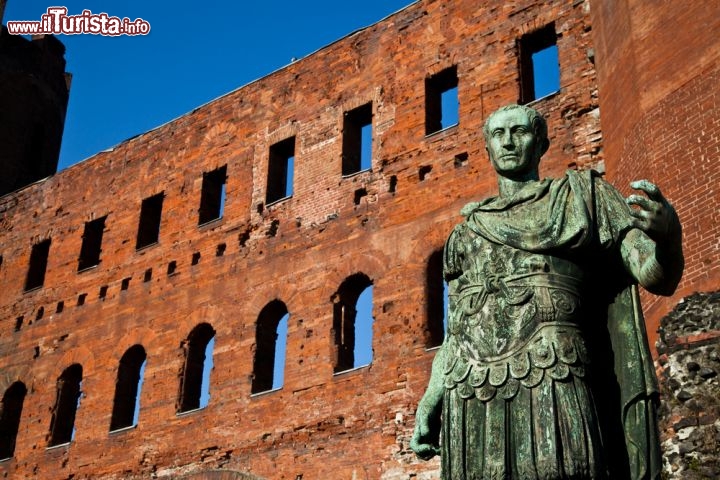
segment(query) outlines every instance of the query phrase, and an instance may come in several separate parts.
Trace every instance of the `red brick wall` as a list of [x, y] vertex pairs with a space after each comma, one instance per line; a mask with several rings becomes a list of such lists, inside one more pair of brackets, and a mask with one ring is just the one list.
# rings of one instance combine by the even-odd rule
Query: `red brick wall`
[[683, 240], [686, 265], [683, 278], [676, 294], [668, 298], [654, 297], [644, 292], [644, 304], [652, 344], [655, 340], [660, 319], [672, 309], [682, 297], [698, 291], [717, 291], [720, 287], [720, 153], [720, 96], [717, 89], [720, 78], [720, 43], [711, 40], [711, 33], [720, 30], [720, 9], [696, 2], [657, 2], [650, 0], [615, 0], [593, 2], [591, 10], [597, 61], [605, 160], [609, 179], [625, 192], [629, 194], [629, 181], [645, 177], [656, 182], [676, 208], [683, 226]]
[[[19, 379], [28, 387], [14, 459], [0, 463], [1, 471], [17, 478], [143, 478], [225, 468], [274, 479], [426, 478], [439, 464], [419, 462], [408, 449], [415, 407], [426, 385], [433, 353], [425, 351], [425, 270], [428, 257], [443, 244], [463, 204], [495, 193], [495, 177], [483, 149], [480, 127], [489, 111], [518, 99], [517, 37], [554, 20], [558, 34], [562, 91], [534, 104], [549, 119], [553, 144], [541, 168], [544, 175], [558, 175], [569, 165], [596, 166], [602, 161], [595, 71], [591, 59], [589, 3], [568, 1], [527, 2], [519, 7], [503, 1], [421, 2], [194, 111], [15, 194], [0, 198], [0, 235], [4, 260], [0, 272], [0, 320], [0, 391]], [[333, 376], [332, 313], [331, 296], [346, 277], [360, 271], [374, 280], [374, 356], [371, 366]], [[256, 316], [269, 301], [282, 299], [290, 313], [285, 380], [281, 391], [250, 397]], [[175, 414], [184, 338], [200, 322], [209, 322], [217, 332], [209, 407], [180, 417]], [[148, 352], [138, 427], [121, 433], [108, 435], [118, 360], [136, 342]], [[372, 100], [374, 138], [372, 170], [347, 178], [340, 177], [342, 112]], [[83, 365], [83, 396], [76, 417], [76, 437], [70, 446], [45, 450], [57, 378], [65, 368], [76, 362]], [[424, 133], [424, 77], [457, 64], [460, 107], [460, 124], [427, 138]], [[296, 135], [294, 196], [270, 207], [264, 205], [269, 145]], [[227, 164], [227, 200], [224, 219], [199, 228], [196, 221], [203, 173]], [[165, 194], [159, 244], [139, 251], [134, 249], [141, 200], [162, 190]], [[107, 215], [100, 266], [81, 273], [76, 271], [84, 222]], [[22, 292], [31, 243], [52, 237], [45, 287], [31, 292]], [[368, 194], [355, 206], [354, 191], [364, 187]], [[177, 261], [177, 275], [165, 275], [170, 261]], [[454, 158], [467, 153], [467, 164], [455, 166]], [[142, 274], [152, 267], [153, 279], [144, 283]], [[224, 256], [215, 257], [216, 246], [226, 244]], [[419, 167], [433, 167], [421, 182]], [[191, 256], [201, 251], [201, 261], [192, 267]], [[18, 316], [24, 316], [23, 328], [14, 332]], [[86, 303], [78, 307], [76, 298], [86, 292]], [[124, 278], [131, 278], [128, 290], [120, 290]], [[102, 286], [108, 286], [106, 298], [98, 298]], [[272, 222], [279, 222], [275, 236], [270, 235]], [[64, 312], [55, 313], [59, 301], [64, 302]], [[395, 193], [389, 190], [393, 176], [397, 182]]]

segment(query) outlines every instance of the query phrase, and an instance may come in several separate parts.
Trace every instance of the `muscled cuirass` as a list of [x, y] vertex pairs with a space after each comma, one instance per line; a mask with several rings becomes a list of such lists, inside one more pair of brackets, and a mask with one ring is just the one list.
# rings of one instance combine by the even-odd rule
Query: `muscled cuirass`
[[475, 235], [471, 242], [466, 243], [459, 262], [461, 273], [451, 281], [450, 294], [449, 342], [453, 344], [445, 369], [445, 383], [447, 388], [459, 388], [463, 397], [477, 396], [480, 400], [489, 400], [498, 392], [503, 398], [512, 399], [520, 385], [531, 388], [540, 383], [546, 374], [560, 380], [571, 374], [582, 377], [588, 360], [584, 341], [581, 334], [582, 308], [583, 270], [571, 260], [544, 254], [531, 253], [503, 245], [495, 244]]

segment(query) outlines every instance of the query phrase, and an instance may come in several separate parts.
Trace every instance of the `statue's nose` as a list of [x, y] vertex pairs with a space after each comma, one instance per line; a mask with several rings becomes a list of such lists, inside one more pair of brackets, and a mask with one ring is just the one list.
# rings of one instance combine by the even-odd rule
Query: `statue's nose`
[[512, 136], [508, 133], [504, 133], [502, 137], [502, 144], [505, 149], [512, 150], [516, 147], [512, 140]]

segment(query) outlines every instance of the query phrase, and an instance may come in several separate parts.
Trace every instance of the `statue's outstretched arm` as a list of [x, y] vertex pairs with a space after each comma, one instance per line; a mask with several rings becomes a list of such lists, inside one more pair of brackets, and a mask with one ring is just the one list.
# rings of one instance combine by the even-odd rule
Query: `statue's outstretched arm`
[[409, 446], [422, 460], [428, 460], [439, 453], [440, 421], [444, 391], [443, 373], [442, 371], [445, 364], [445, 342], [437, 352], [433, 361], [431, 375], [428, 386], [418, 406], [415, 419], [415, 429]]
[[633, 229], [628, 232], [621, 245], [623, 260], [627, 269], [643, 287], [655, 294], [666, 295], [672, 294], [680, 281], [684, 265], [681, 239], [682, 235], [680, 223], [677, 214], [672, 206], [664, 197], [657, 186], [646, 180], [631, 182], [631, 187], [647, 194], [647, 196], [636, 194], [631, 195], [626, 199], [629, 205], [639, 207], [631, 210]]

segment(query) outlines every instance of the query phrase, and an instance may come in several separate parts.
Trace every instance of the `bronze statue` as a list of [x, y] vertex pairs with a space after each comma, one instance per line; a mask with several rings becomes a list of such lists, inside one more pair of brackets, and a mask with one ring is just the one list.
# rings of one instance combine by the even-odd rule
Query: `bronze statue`
[[498, 175], [499, 196], [463, 207], [464, 221], [453, 229], [444, 249], [444, 274], [449, 286], [448, 333], [434, 360], [429, 385], [418, 406], [411, 448], [424, 460], [440, 453], [442, 480], [515, 479], [659, 479], [661, 464], [656, 422], [657, 385], [638, 299], [637, 283], [656, 294], [672, 294], [684, 269], [678, 216], [656, 186], [643, 179], [630, 185], [646, 194], [624, 198], [596, 172], [568, 171], [563, 178], [539, 180], [538, 164], [549, 145], [546, 122], [538, 112], [525, 106], [511, 105], [499, 109], [487, 119], [483, 131], [490, 160]]

